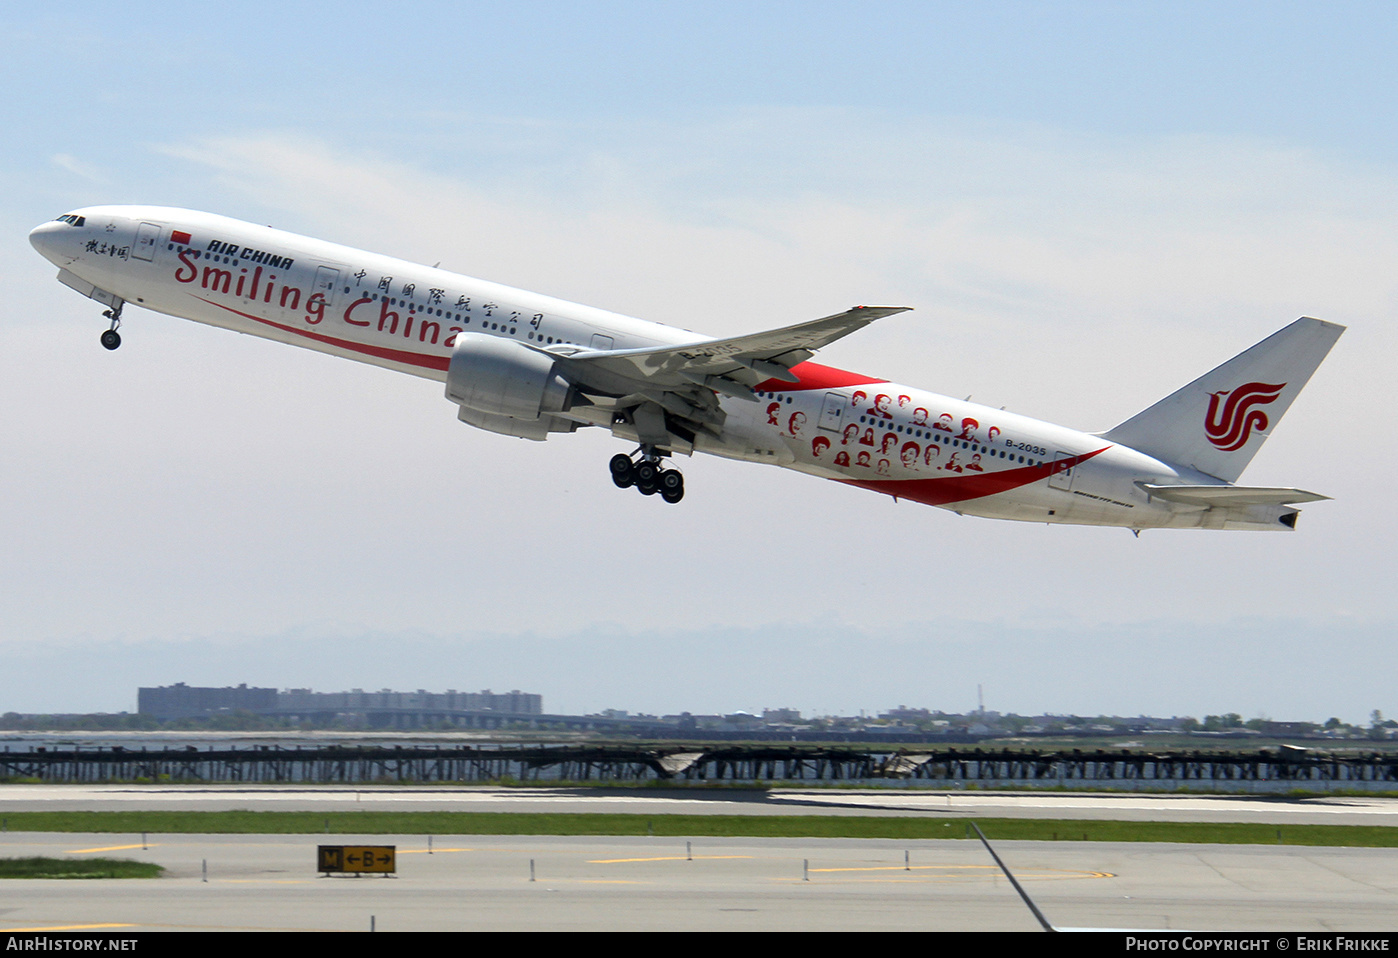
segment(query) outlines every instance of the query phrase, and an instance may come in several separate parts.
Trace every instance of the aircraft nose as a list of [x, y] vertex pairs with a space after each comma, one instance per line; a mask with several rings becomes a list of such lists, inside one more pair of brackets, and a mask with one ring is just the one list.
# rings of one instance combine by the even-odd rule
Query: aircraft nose
[[72, 255], [65, 255], [64, 247], [68, 232], [77, 232], [65, 222], [50, 221], [39, 225], [29, 232], [29, 242], [42, 255], [51, 262], [61, 266], [73, 259]]

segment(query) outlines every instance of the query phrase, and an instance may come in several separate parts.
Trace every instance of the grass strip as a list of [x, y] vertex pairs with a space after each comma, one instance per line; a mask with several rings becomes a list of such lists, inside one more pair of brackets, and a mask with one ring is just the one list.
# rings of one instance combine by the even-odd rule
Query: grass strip
[[0, 879], [96, 879], [157, 878], [166, 870], [158, 864], [122, 859], [101, 858], [61, 859], [42, 857], [27, 857], [23, 858], [0, 858]]
[[[938, 839], [973, 839], [967, 820], [926, 817], [671, 815], [584, 813], [410, 812], [295, 812], [237, 811], [9, 812], [2, 816], [9, 831], [162, 834], [548, 835]], [[1398, 827], [1352, 825], [1278, 825], [1258, 823], [1152, 822], [1059, 819], [976, 818], [990, 839], [1057, 841], [1165, 842], [1200, 844], [1277, 844], [1364, 847], [1398, 847]]]

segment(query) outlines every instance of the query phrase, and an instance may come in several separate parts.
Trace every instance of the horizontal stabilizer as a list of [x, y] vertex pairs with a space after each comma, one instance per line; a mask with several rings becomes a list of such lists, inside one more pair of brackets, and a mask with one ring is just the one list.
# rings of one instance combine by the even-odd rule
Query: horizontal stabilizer
[[1284, 505], [1326, 500], [1330, 497], [1293, 488], [1236, 486], [1230, 485], [1166, 485], [1137, 482], [1138, 486], [1152, 496], [1169, 501], [1195, 505], [1213, 506]]

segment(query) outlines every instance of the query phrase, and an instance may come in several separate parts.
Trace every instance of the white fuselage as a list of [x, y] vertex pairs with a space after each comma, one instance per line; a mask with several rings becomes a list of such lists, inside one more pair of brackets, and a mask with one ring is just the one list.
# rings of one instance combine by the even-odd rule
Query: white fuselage
[[[116, 298], [151, 310], [444, 382], [457, 337], [465, 332], [500, 337], [541, 349], [566, 344], [594, 351], [695, 343], [706, 338], [691, 332], [208, 213], [161, 207], [110, 206], [83, 209], [33, 231], [33, 244], [61, 269], [60, 280], [97, 299]], [[758, 403], [720, 396], [726, 419], [720, 436], [699, 432], [688, 450], [777, 465], [972, 515], [1032, 521], [1129, 527], [1240, 527], [1274, 520], [1277, 507], [1258, 507], [1249, 514], [1161, 500], [1144, 491], [1140, 484], [1220, 483], [1217, 479], [1164, 462], [1093, 435], [903, 385], [806, 362], [792, 368], [800, 382], [768, 381], [756, 386]], [[636, 438], [601, 407], [586, 407], [561, 414], [574, 422], [610, 428], [622, 438]]]

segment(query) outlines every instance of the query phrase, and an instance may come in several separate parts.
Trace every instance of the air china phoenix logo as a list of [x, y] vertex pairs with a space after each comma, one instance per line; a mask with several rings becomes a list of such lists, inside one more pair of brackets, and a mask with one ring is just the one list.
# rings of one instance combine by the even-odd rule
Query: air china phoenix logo
[[1221, 451], [1234, 451], [1246, 444], [1253, 430], [1265, 430], [1269, 422], [1266, 413], [1256, 407], [1268, 405], [1276, 400], [1286, 385], [1250, 382], [1231, 390], [1225, 390], [1210, 394], [1208, 409], [1205, 422], [1205, 431], [1210, 442]]

